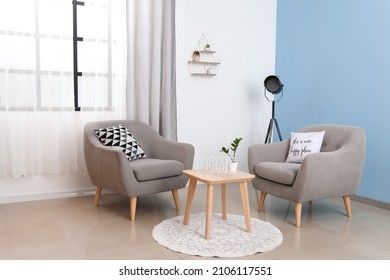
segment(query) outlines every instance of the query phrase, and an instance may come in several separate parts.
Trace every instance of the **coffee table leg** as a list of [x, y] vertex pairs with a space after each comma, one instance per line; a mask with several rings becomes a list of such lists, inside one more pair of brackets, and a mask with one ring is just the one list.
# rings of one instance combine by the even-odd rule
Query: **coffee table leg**
[[222, 205], [222, 219], [225, 220], [227, 219], [227, 210], [226, 193], [226, 183], [222, 183], [221, 186]]
[[246, 231], [250, 233], [251, 231], [251, 222], [250, 213], [249, 200], [248, 195], [247, 182], [240, 182], [239, 185], [242, 203], [244, 214], [246, 227]]
[[183, 223], [185, 225], [187, 225], [189, 220], [190, 212], [193, 200], [197, 182], [197, 179], [190, 177], [188, 193], [187, 198], [185, 212]]
[[211, 184], [209, 184], [207, 188], [207, 196], [206, 213], [206, 217], [205, 234], [205, 238], [206, 240], [210, 239], [210, 228], [212, 215], [213, 197], [213, 192], [214, 186]]

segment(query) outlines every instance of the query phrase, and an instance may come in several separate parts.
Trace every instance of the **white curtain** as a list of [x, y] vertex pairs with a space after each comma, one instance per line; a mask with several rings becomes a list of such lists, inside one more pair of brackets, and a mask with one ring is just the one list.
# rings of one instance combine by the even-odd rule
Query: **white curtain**
[[127, 20], [128, 54], [127, 61], [128, 65], [127, 80], [127, 117], [130, 119], [136, 119], [148, 123], [164, 136], [172, 140], [177, 140], [176, 123], [176, 85], [175, 52], [175, 0], [127, 0]]
[[0, 178], [7, 176], [18, 177], [49, 173], [60, 173], [84, 169], [84, 161], [82, 145], [82, 133], [84, 124], [89, 121], [105, 119], [126, 119], [126, 101], [125, 97], [126, 81], [126, 2], [122, 0], [84, 0], [85, 6], [78, 6], [78, 36], [83, 37], [83, 41], [78, 42], [78, 71], [84, 74], [78, 78], [79, 100], [80, 112], [74, 112], [73, 71], [73, 43], [72, 0], [0, 0], [0, 174]]

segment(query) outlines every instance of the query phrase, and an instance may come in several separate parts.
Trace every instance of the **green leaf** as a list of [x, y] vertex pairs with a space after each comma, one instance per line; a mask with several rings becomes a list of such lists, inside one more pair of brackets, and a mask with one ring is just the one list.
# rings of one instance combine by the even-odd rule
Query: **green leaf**
[[221, 150], [223, 150], [221, 151], [228, 154], [229, 153], [229, 149], [228, 149], [224, 147], [223, 146]]
[[235, 138], [231, 144], [232, 150], [235, 151], [236, 151], [240, 143], [243, 138], [236, 138], [236, 140]]

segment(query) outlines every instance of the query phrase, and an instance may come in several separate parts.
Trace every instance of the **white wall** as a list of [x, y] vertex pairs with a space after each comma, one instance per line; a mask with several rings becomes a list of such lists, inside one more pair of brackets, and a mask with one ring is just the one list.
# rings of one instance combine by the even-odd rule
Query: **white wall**
[[[243, 137], [244, 139], [238, 151], [239, 169], [247, 170], [247, 149], [250, 144], [264, 141], [271, 112], [270, 104], [263, 97], [263, 82], [266, 76], [274, 73], [276, 24], [276, 0], [176, 0], [177, 77], [178, 137], [179, 141], [192, 143], [196, 149], [196, 167], [202, 165], [205, 158], [213, 156], [226, 158], [218, 152], [221, 146], [228, 146], [235, 137]], [[0, 204], [20, 201], [93, 194], [94, 189], [85, 171], [61, 175], [47, 175], [15, 179], [7, 178], [0, 180]], [[190, 75], [187, 62], [197, 42], [203, 33], [209, 36], [221, 62], [217, 76], [211, 77], [196, 77]]]
[[[263, 81], [269, 74], [274, 74], [275, 56], [276, 14], [276, 0], [176, 0], [177, 77], [178, 137], [179, 141], [192, 143], [195, 147], [195, 167], [204, 168], [206, 157], [224, 157], [219, 151], [222, 146], [228, 146], [233, 139], [237, 137], [244, 138], [238, 150], [239, 169], [247, 171], [247, 149], [250, 144], [264, 142], [271, 112], [271, 105], [263, 96]], [[216, 76], [211, 77], [199, 76], [193, 76], [189, 73], [188, 61], [195, 46], [202, 34], [206, 34], [210, 39], [221, 63]]]

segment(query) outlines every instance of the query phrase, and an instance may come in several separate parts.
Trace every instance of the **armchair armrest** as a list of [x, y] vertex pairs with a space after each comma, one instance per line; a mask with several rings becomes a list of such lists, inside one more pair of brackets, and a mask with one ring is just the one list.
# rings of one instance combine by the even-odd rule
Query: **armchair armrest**
[[128, 161], [122, 151], [119, 147], [107, 147], [103, 145], [95, 135], [86, 133], [84, 136], [84, 150], [85, 160], [89, 176], [93, 184], [100, 187], [106, 188], [112, 191], [126, 195], [127, 195], [126, 187], [127, 183], [135, 186], [138, 185], [138, 181], [135, 179], [134, 175], [129, 166]]
[[350, 148], [345, 146], [338, 150], [330, 152], [322, 152], [309, 155], [305, 157], [293, 186], [294, 200], [303, 202], [317, 199], [337, 197], [355, 194], [360, 183], [362, 170], [364, 162], [364, 152], [351, 152]]
[[194, 155], [194, 146], [190, 144], [186, 143], [177, 142], [169, 140], [161, 136], [159, 136], [154, 139], [153, 145], [150, 150], [150, 157], [154, 158], [176, 160], [184, 164], [184, 169], [191, 169], [193, 165]]
[[289, 140], [284, 140], [284, 141], [266, 144], [257, 144], [251, 145], [248, 149], [248, 165], [250, 173], [255, 174], [254, 167], [255, 169], [255, 165], [261, 162], [285, 162], [288, 152], [289, 144]]

